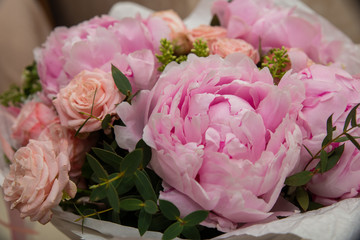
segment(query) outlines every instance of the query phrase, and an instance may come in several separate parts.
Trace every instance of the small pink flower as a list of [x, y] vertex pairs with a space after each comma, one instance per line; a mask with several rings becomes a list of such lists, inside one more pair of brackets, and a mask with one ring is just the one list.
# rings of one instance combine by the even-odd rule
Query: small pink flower
[[12, 127], [12, 135], [15, 140], [22, 146], [24, 146], [28, 143], [29, 139], [37, 139], [40, 134], [45, 127], [49, 124], [57, 119], [57, 116], [54, 110], [46, 105], [40, 102], [31, 101], [26, 103], [21, 109], [20, 113], [17, 117]]
[[21, 148], [14, 154], [13, 162], [10, 166], [10, 172], [6, 177], [3, 184], [4, 196], [5, 200], [11, 202], [11, 208], [19, 210], [21, 218], [29, 216], [32, 221], [38, 221], [43, 224], [45, 224], [50, 221], [52, 215], [51, 208], [57, 206], [61, 200], [65, 191], [70, 197], [74, 197], [76, 193], [76, 187], [74, 183], [70, 181], [68, 173], [70, 169], [70, 165], [68, 157], [66, 153], [67, 144], [66, 140], [55, 143], [61, 147], [54, 148], [54, 144], [50, 141], [30, 140], [27, 146]]
[[220, 38], [216, 38], [214, 39], [209, 39], [208, 41], [209, 49], [211, 54], [217, 54], [221, 56], [221, 57], [225, 57], [230, 54], [232, 53], [239, 52], [251, 58], [254, 62], [254, 63], [258, 63], [260, 59], [258, 51], [253, 48], [250, 44], [245, 41], [240, 39]]
[[80, 132], [92, 132], [101, 129], [101, 120], [108, 114], [114, 114], [116, 105], [124, 99], [124, 95], [120, 93], [115, 84], [111, 74], [98, 69], [93, 70], [95, 71], [89, 71], [85, 70], [76, 75], [72, 81], [65, 87], [61, 89], [57, 96], [53, 101], [60, 118], [61, 124], [62, 125], [75, 130], [79, 129], [80, 127], [89, 116], [92, 116], [83, 127]]

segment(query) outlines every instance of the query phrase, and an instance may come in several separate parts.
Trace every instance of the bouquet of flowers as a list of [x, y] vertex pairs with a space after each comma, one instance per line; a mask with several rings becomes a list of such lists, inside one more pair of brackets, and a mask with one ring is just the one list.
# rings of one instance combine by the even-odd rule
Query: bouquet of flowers
[[[313, 213], [345, 202], [353, 207], [359, 206], [360, 176], [360, 114], [357, 110], [360, 103], [360, 48], [315, 15], [303, 10], [303, 5], [297, 1], [291, 8], [286, 1], [257, 0], [216, 0], [212, 6], [212, 22], [190, 28], [172, 11], [157, 12], [146, 18], [140, 16], [117, 19], [110, 16], [96, 17], [71, 28], [59, 27], [54, 30], [43, 45], [34, 51], [35, 63], [24, 71], [24, 86], [12, 88], [1, 96], [2, 131], [0, 137], [5, 160], [1, 165], [1, 180], [5, 200], [23, 216], [46, 225], [52, 218], [55, 225], [65, 224], [59, 216], [69, 216], [81, 226], [93, 226], [105, 236], [129, 237], [126, 232], [135, 228], [138, 235], [166, 239], [181, 238], [198, 239], [219, 237], [224, 238], [233, 234], [244, 234], [246, 230]], [[355, 236], [356, 229], [352, 229], [349, 236]]]

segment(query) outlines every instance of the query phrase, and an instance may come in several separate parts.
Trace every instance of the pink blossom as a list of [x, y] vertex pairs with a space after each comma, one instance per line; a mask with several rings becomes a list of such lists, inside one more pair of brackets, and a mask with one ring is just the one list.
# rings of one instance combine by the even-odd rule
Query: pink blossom
[[3, 184], [4, 196], [5, 200], [11, 202], [11, 208], [19, 210], [21, 218], [29, 217], [33, 221], [38, 221], [43, 224], [49, 222], [52, 215], [51, 208], [57, 206], [61, 200], [65, 191], [69, 196], [74, 197], [76, 193], [76, 187], [74, 183], [69, 180], [68, 173], [70, 169], [70, 165], [68, 157], [65, 153], [67, 146], [66, 141], [61, 141], [57, 143], [60, 147], [54, 148], [54, 144], [50, 141], [30, 140], [27, 146], [21, 148], [15, 153], [13, 162], [10, 166], [10, 172], [6, 177]]
[[334, 61], [339, 54], [341, 49], [340, 43], [335, 41], [331, 42], [324, 42], [319, 21], [309, 21], [303, 17], [296, 16], [294, 9], [286, 8], [277, 6], [270, 0], [234, 0], [229, 3], [225, 0], [217, 0], [212, 7], [212, 13], [218, 15], [221, 25], [227, 29], [228, 37], [233, 38], [239, 38], [251, 43], [256, 49], [259, 45], [259, 41], [261, 40], [262, 49], [277, 48], [284, 46], [290, 48], [298, 48], [304, 51], [310, 58], [316, 62], [325, 64]]
[[[300, 79], [304, 82], [306, 91], [306, 97], [303, 103], [303, 108], [300, 113], [298, 121], [303, 133], [304, 139], [303, 144], [314, 154], [320, 150], [322, 142], [326, 134], [326, 122], [328, 117], [332, 114], [333, 123], [336, 129], [333, 135], [338, 136], [342, 131], [346, 117], [349, 112], [356, 104], [360, 102], [360, 82], [345, 71], [337, 68], [319, 65], [313, 65], [299, 73]], [[327, 205], [341, 199], [353, 197], [359, 194], [360, 188], [360, 167], [359, 163], [360, 153], [350, 142], [346, 142], [344, 152], [337, 165], [329, 171], [322, 174], [316, 174], [308, 185], [308, 188], [314, 195], [315, 200]], [[301, 152], [303, 168], [311, 157], [304, 147]], [[339, 146], [339, 143], [333, 143], [327, 151]], [[359, 136], [360, 132], [357, 130], [351, 133], [355, 136]], [[310, 166], [310, 168], [314, 167], [317, 162], [313, 162]]]
[[104, 119], [107, 114], [114, 114], [116, 105], [124, 99], [124, 95], [120, 93], [115, 84], [111, 74], [98, 69], [91, 71], [85, 70], [76, 75], [67, 86], [61, 89], [53, 103], [59, 115], [60, 119], [62, 125], [74, 130], [78, 130], [88, 117], [92, 116], [82, 128], [79, 132], [92, 132], [101, 129], [101, 120]]
[[49, 124], [57, 119], [57, 115], [53, 108], [49, 107], [43, 103], [34, 101], [31, 101], [24, 104], [20, 112], [16, 118], [14, 123], [12, 127], [12, 135], [15, 140], [22, 146], [24, 146], [28, 143], [29, 139], [37, 139], [40, 134], [45, 127]]
[[[297, 115], [296, 110], [300, 107], [293, 105], [292, 96], [288, 86], [274, 86], [272, 77], [267, 69], [259, 70], [251, 59], [241, 54], [232, 54], [223, 59], [216, 55], [201, 59], [191, 54], [186, 63], [168, 65], [154, 88], [131, 106], [126, 103], [119, 104], [118, 111], [124, 110], [131, 114], [123, 121], [134, 138], [140, 136], [144, 125], [143, 139], [153, 149], [152, 154], [151, 167], [179, 197], [188, 199], [181, 211], [198, 208], [209, 210], [215, 213], [207, 220], [207, 224], [220, 229], [227, 230], [237, 227], [237, 223], [261, 221], [274, 213], [270, 211], [277, 200], [286, 178], [297, 164], [300, 151], [301, 133], [294, 120]], [[115, 132], [119, 145], [126, 142], [121, 140], [123, 135], [115, 128]], [[144, 104], [148, 105], [137, 111], [136, 107]], [[288, 76], [288, 81], [297, 80]], [[127, 131], [121, 128], [122, 133]]]
[[118, 67], [129, 79], [133, 85], [134, 90], [143, 88], [147, 89], [152, 87], [156, 80], [157, 70], [157, 62], [154, 55], [158, 50], [160, 38], [168, 36], [169, 30], [165, 23], [159, 18], [139, 19], [141, 18], [125, 18], [121, 20], [116, 20], [108, 16], [102, 16], [101, 18], [97, 17], [70, 28], [60, 27], [55, 29], [50, 35], [42, 47], [35, 50], [35, 56], [38, 66], [38, 71], [42, 85], [45, 97], [51, 100], [64, 87], [79, 73], [83, 70], [92, 70], [96, 68], [109, 72], [111, 71], [111, 63]]
[[171, 36], [170, 34], [171, 39], [175, 39], [179, 33], [186, 33], [187, 31], [187, 29], [184, 23], [180, 17], [175, 11], [171, 10], [166, 10], [164, 11], [159, 11], [154, 13], [153, 16], [158, 17], [159, 17], [166, 22], [169, 27], [171, 31]]

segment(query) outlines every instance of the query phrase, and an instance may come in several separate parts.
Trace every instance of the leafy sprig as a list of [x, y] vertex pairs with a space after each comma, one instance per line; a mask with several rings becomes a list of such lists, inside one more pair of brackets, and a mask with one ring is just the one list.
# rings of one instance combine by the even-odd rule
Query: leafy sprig
[[274, 78], [275, 84], [279, 84], [278, 83], [280, 80], [285, 74], [286, 73], [285, 69], [290, 61], [289, 57], [288, 56], [287, 51], [284, 46], [281, 48], [275, 48], [270, 50], [267, 56], [264, 56], [261, 66], [263, 68], [268, 67], [270, 72]]
[[34, 63], [26, 67], [24, 71], [22, 76], [23, 82], [22, 86], [18, 86], [14, 84], [10, 86], [10, 87], [7, 91], [3, 92], [0, 96], [0, 103], [5, 106], [18, 106], [26, 100], [31, 96], [38, 92], [42, 90], [37, 71], [36, 63], [34, 61]]

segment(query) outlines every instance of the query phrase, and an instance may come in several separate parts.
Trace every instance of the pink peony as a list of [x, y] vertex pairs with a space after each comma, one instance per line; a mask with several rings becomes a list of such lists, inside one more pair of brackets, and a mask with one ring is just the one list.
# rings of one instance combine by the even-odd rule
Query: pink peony
[[56, 111], [43, 103], [39, 102], [31, 101], [26, 103], [25, 103], [17, 117], [12, 127], [12, 134], [13, 138], [17, 141], [20, 146], [25, 146], [29, 141], [29, 139], [37, 139], [40, 134], [45, 127], [49, 124], [57, 119]]
[[83, 127], [80, 132], [92, 132], [101, 129], [101, 120], [108, 114], [114, 114], [116, 105], [124, 99], [124, 95], [120, 93], [115, 84], [111, 74], [98, 69], [91, 71], [84, 70], [74, 77], [74, 79], [65, 87], [61, 89], [53, 103], [59, 115], [60, 119], [62, 125], [75, 130], [79, 129], [88, 117], [92, 115], [93, 117], [87, 121], [87, 122]]
[[[314, 154], [321, 149], [321, 144], [326, 134], [326, 122], [328, 117], [333, 113], [333, 123], [336, 127], [334, 137], [339, 135], [342, 131], [346, 117], [349, 112], [356, 104], [360, 102], [360, 82], [342, 69], [338, 69], [333, 67], [318, 65], [313, 65], [299, 73], [300, 79], [304, 82], [306, 91], [306, 98], [303, 104], [303, 108], [299, 116], [299, 124], [303, 132], [304, 140], [303, 144]], [[360, 167], [359, 163], [360, 153], [350, 142], [346, 142], [344, 152], [337, 165], [329, 171], [322, 174], [316, 174], [308, 185], [308, 189], [315, 195], [315, 200], [324, 204], [328, 205], [338, 200], [355, 196], [359, 194], [360, 190]], [[304, 167], [308, 160], [311, 158], [305, 148], [303, 148], [301, 154], [303, 160], [302, 165]], [[359, 136], [360, 132], [357, 130], [351, 134], [355, 136]], [[336, 147], [340, 144], [335, 142], [328, 151], [332, 148]], [[314, 167], [317, 162], [315, 162], [309, 166]]]
[[[180, 206], [182, 212], [192, 209], [204, 209], [212, 211], [212, 215], [204, 224], [226, 231], [237, 227], [239, 223], [260, 221], [272, 215], [271, 210], [278, 198], [286, 177], [291, 173], [299, 158], [302, 137], [300, 130], [294, 121], [298, 107], [293, 104], [292, 91], [285, 83], [283, 88], [273, 85], [273, 80], [267, 68], [260, 71], [250, 59], [241, 54], [233, 54], [223, 59], [216, 55], [201, 59], [191, 54], [186, 63], [168, 65], [154, 88], [143, 95], [132, 105], [125, 103], [120, 104], [117, 110], [129, 113], [124, 122], [127, 127], [115, 127], [115, 133], [120, 146], [126, 142], [121, 139], [125, 132], [130, 132], [134, 137], [139, 136], [144, 123], [143, 139], [153, 149], [152, 153], [151, 168], [157, 173], [179, 198], [188, 200]], [[143, 103], [147, 103], [147, 107], [142, 107]], [[288, 81], [295, 80], [289, 77]], [[166, 192], [161, 195], [165, 198]]]
[[175, 11], [171, 10], [166, 10], [164, 11], [159, 11], [154, 13], [153, 16], [158, 17], [159, 17], [166, 22], [169, 27], [171, 31], [171, 36], [170, 34], [171, 39], [175, 39], [179, 33], [186, 33], [187, 31], [187, 29], [184, 23], [180, 17]]
[[156, 80], [157, 74], [157, 62], [154, 54], [158, 51], [160, 39], [168, 36], [169, 30], [165, 22], [158, 18], [150, 18], [145, 20], [138, 18], [125, 18], [121, 20], [116, 20], [108, 16], [102, 16], [101, 18], [97, 17], [70, 28], [60, 27], [55, 29], [50, 35], [42, 47], [35, 50], [35, 58], [38, 65], [38, 71], [42, 85], [45, 97], [51, 100], [64, 87], [79, 73], [83, 70], [91, 70], [98, 68], [104, 71], [110, 72], [111, 68], [111, 63], [118, 67], [130, 80], [134, 89], [148, 89], [152, 87]]
[[260, 59], [260, 57], [258, 51], [253, 48], [250, 44], [240, 39], [221, 38], [217, 38], [215, 39], [209, 39], [208, 42], [210, 53], [211, 54], [217, 54], [221, 56], [221, 57], [225, 57], [230, 54], [232, 53], [239, 52], [251, 58], [254, 62], [254, 63], [258, 63]]
[[3, 184], [4, 196], [5, 200], [11, 202], [11, 209], [18, 209], [22, 218], [29, 216], [32, 221], [38, 221], [43, 224], [50, 221], [52, 214], [51, 209], [59, 204], [63, 196], [63, 192], [66, 192], [70, 197], [74, 197], [76, 193], [76, 187], [74, 183], [69, 180], [68, 173], [70, 169], [70, 165], [68, 157], [65, 152], [67, 147], [67, 142], [63, 141], [57, 142], [57, 147], [50, 141], [30, 140], [27, 146], [21, 148], [14, 154], [13, 162], [10, 166], [10, 172], [6, 177]]
[[294, 9], [277, 7], [271, 0], [234, 0], [229, 3], [225, 0], [217, 0], [212, 7], [212, 13], [218, 15], [221, 25], [227, 29], [228, 37], [233, 38], [239, 38], [248, 42], [257, 48], [261, 39], [262, 49], [277, 48], [284, 46], [290, 48], [298, 48], [302, 50], [312, 59], [316, 62], [325, 64], [330, 62], [335, 61], [341, 50], [340, 43], [335, 41], [331, 42], [324, 42], [320, 24], [311, 22], [304, 18], [299, 17], [295, 14]]

